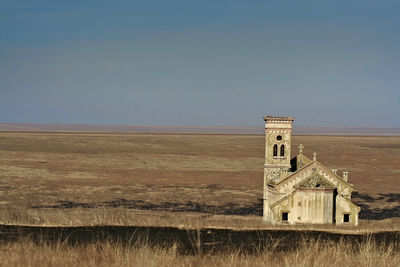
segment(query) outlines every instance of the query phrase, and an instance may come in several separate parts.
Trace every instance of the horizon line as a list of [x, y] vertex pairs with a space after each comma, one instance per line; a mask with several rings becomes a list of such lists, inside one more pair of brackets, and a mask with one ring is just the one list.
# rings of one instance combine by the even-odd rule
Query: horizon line
[[[184, 126], [174, 125], [136, 125], [114, 124], [94, 124], [72, 123], [14, 123], [0, 122], [0, 132], [14, 131], [27, 132], [75, 132], [132, 133], [149, 133], [200, 134], [264, 134], [264, 125], [256, 126], [204, 126], [188, 125]], [[343, 135], [350, 136], [400, 136], [400, 127], [379, 127], [345, 126], [293, 126], [293, 135]]]
[[[255, 128], [264, 127], [264, 121], [259, 125], [190, 125], [168, 124], [137, 124], [115, 123], [82, 123], [50, 122], [14, 122], [0, 121], [0, 125], [8, 125], [6, 124], [15, 125], [53, 125], [76, 126], [100, 126], [113, 127], [117, 126], [130, 127], [164, 127], [201, 128], [227, 128], [225, 127], [234, 128]], [[326, 126], [310, 125], [294, 125], [293, 128], [339, 128], [376, 129], [400, 129], [400, 126], [385, 126], [359, 125], [355, 126], [335, 125]]]

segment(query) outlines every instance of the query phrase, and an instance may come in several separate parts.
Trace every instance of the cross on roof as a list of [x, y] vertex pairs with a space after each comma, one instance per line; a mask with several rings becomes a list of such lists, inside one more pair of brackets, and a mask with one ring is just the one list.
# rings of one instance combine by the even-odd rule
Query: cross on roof
[[305, 147], [301, 144], [298, 146], [299, 150], [299, 154], [302, 154], [303, 152], [303, 148]]

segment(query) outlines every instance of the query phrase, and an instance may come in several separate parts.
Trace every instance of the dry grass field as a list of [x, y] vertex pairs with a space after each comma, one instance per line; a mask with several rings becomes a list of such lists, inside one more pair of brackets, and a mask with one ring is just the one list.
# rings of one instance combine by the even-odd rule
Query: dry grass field
[[18, 243], [0, 245], [0, 266], [130, 266], [258, 266], [344, 266], [400, 266], [400, 254], [394, 249], [393, 245], [387, 246], [380, 246], [373, 242], [366, 242], [356, 249], [348, 242], [332, 243], [315, 242], [311, 244], [305, 241], [299, 249], [293, 251], [281, 252], [277, 251], [273, 248], [254, 254], [245, 254], [238, 251], [227, 252], [219, 254], [199, 255], [182, 255], [178, 253], [176, 247], [160, 247], [138, 246], [128, 247], [111, 243], [97, 243], [74, 247], [66, 246], [61, 242], [55, 245], [41, 244], [36, 244], [29, 241], [22, 241]]
[[[261, 212], [264, 142], [264, 135], [149, 134], [120, 134], [65, 132], [0, 132], [0, 222], [9, 223], [60, 225], [125, 224], [138, 225], [174, 225], [189, 224], [225, 227], [261, 227]], [[361, 219], [378, 220], [389, 218], [385, 221], [388, 228], [399, 227], [400, 207], [400, 137], [344, 136], [294, 136], [292, 156], [297, 152], [297, 145], [301, 143], [305, 146], [305, 154], [311, 157], [314, 151], [318, 153], [318, 160], [329, 167], [350, 172], [349, 179], [358, 191], [352, 196], [363, 209]], [[360, 223], [380, 227], [380, 221], [366, 222]]]
[[[158, 134], [51, 132], [0, 132], [0, 224], [51, 225], [65, 226], [92, 225], [121, 225], [189, 227], [193, 228], [274, 229], [261, 223], [264, 135]], [[274, 245], [257, 253], [243, 253], [240, 249], [203, 255], [181, 255], [175, 246], [149, 246], [143, 243], [131, 246], [100, 241], [81, 245], [67, 245], [65, 240], [50, 244], [44, 239], [39, 243], [23, 237], [17, 242], [0, 242], [0, 266], [222, 266], [329, 266], [333, 265], [350, 266], [400, 266], [397, 235], [393, 235], [391, 243], [383, 245], [371, 240], [362, 243], [310, 241], [306, 240], [293, 250], [279, 251]], [[362, 207], [360, 226], [356, 227], [317, 225], [277, 226], [297, 230], [319, 230], [332, 232], [358, 234], [380, 231], [400, 230], [400, 137], [344, 136], [293, 136], [293, 157], [298, 144], [305, 144], [305, 154], [311, 157], [313, 151], [318, 152], [318, 160], [328, 167], [350, 172], [349, 179], [358, 190], [352, 195], [356, 203]]]

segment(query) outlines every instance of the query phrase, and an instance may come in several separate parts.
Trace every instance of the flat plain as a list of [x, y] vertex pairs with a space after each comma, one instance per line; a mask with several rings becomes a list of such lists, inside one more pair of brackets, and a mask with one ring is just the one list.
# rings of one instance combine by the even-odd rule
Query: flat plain
[[[230, 227], [261, 226], [264, 149], [264, 135], [224, 134], [174, 134], [55, 132], [0, 132], [0, 222], [18, 224], [71, 225], [113, 224], [136, 225], [181, 225], [189, 222]], [[353, 199], [362, 209], [360, 214], [361, 224], [379, 224], [380, 220], [392, 220], [399, 228], [400, 206], [400, 136], [318, 136], [294, 135], [292, 146], [292, 158], [297, 152], [297, 146], [303, 143], [305, 155], [312, 157], [312, 152], [317, 152], [318, 161], [330, 168], [339, 169], [338, 174], [349, 170], [349, 180], [355, 187]]]

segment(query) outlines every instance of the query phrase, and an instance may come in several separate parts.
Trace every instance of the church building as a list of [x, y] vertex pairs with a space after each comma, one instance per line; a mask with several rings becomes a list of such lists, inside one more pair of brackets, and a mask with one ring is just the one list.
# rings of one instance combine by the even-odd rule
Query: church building
[[298, 154], [290, 159], [292, 149], [291, 145], [292, 125], [295, 117], [284, 117], [264, 116], [266, 137], [265, 146], [263, 213], [263, 221], [272, 224], [339, 224], [358, 225], [358, 215], [361, 209], [351, 201], [351, 194], [355, 187], [348, 182], [348, 172], [343, 171], [342, 176], [338, 176], [336, 169], [329, 169], [317, 161], [317, 154], [313, 152], [313, 159], [306, 157], [303, 153], [304, 146], [300, 144], [298, 148]]

